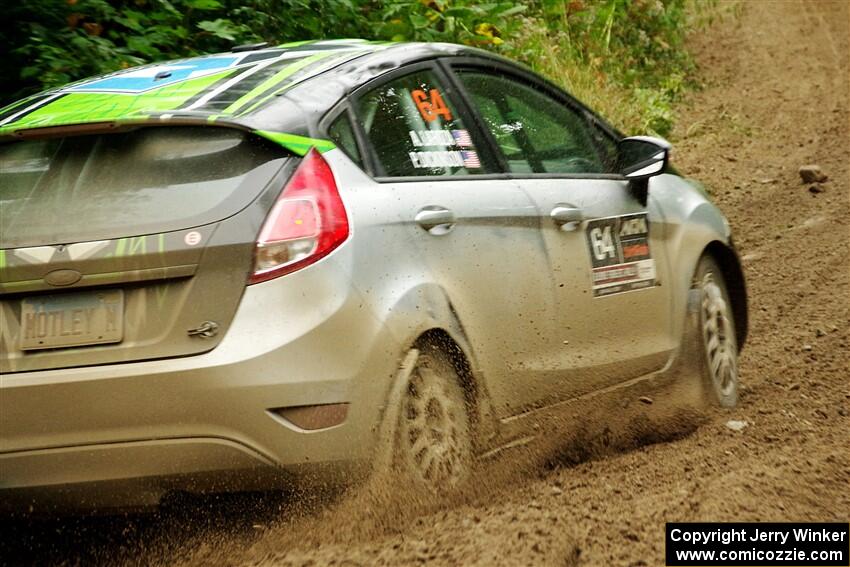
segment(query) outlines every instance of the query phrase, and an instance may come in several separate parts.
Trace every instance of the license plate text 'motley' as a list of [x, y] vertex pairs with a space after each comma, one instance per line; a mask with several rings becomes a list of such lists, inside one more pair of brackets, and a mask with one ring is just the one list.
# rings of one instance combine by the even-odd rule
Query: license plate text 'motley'
[[121, 342], [123, 335], [123, 290], [104, 291], [75, 293], [34, 297], [22, 301], [21, 322], [21, 350], [31, 350]]

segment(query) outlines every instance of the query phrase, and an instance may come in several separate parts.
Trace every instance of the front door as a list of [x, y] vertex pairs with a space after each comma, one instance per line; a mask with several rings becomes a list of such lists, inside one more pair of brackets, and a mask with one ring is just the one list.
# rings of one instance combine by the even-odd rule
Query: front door
[[552, 275], [557, 313], [557, 326], [544, 359], [539, 360], [540, 371], [550, 374], [549, 384], [559, 386], [561, 396], [577, 395], [662, 368], [676, 345], [671, 333], [670, 297], [660, 209], [651, 203], [645, 206], [631, 192], [626, 181], [611, 172], [611, 161], [593, 140], [593, 133], [581, 110], [551, 95], [527, 79], [470, 68], [455, 71], [490, 133], [516, 183], [530, 196], [539, 211], [541, 232], [547, 253], [548, 268]]

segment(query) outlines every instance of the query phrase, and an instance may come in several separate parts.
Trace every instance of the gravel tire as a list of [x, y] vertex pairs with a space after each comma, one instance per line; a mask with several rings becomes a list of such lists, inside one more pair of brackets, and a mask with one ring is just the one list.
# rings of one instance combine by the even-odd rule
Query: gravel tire
[[723, 274], [717, 262], [711, 256], [703, 256], [697, 268], [694, 280], [695, 286], [699, 291], [699, 311], [696, 319], [698, 327], [697, 334], [702, 351], [701, 362], [703, 381], [708, 399], [714, 404], [727, 408], [736, 407], [739, 381], [737, 360], [738, 354], [734, 316]]
[[443, 492], [455, 487], [468, 477], [472, 461], [472, 440], [467, 404], [457, 371], [446, 354], [433, 347], [424, 347], [421, 352], [407, 384], [401, 404], [396, 445], [396, 458], [403, 471], [411, 481], [434, 492]]

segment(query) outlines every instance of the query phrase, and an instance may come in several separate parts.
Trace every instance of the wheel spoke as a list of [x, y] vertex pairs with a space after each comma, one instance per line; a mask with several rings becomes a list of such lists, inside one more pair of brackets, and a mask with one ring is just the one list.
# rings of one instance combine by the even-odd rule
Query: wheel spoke
[[722, 362], [722, 357], [717, 355], [711, 359], [711, 369], [712, 375], [716, 380], [719, 376], [719, 372]]
[[706, 346], [710, 357], [714, 358], [715, 354], [719, 350], [720, 344], [719, 337], [715, 334], [711, 334], [708, 339], [708, 342]]

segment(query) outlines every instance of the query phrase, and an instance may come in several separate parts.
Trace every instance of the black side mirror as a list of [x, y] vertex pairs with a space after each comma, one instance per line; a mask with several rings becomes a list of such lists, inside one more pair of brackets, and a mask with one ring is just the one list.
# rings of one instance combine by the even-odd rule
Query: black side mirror
[[664, 139], [645, 136], [636, 136], [622, 139], [618, 145], [618, 170], [626, 178], [632, 180], [643, 180], [663, 173], [668, 163], [671, 144]]

